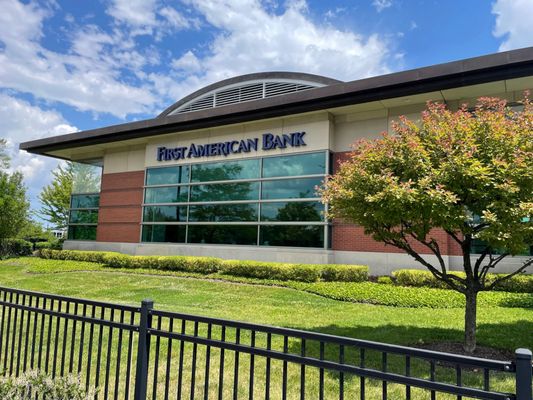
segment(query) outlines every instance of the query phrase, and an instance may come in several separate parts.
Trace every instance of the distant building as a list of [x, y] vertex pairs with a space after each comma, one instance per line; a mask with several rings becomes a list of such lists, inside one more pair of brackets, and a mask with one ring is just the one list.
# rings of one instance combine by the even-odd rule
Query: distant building
[[[174, 254], [212, 256], [227, 258], [312, 263], [353, 263], [370, 265], [372, 274], [415, 265], [411, 258], [392, 247], [373, 241], [360, 227], [339, 221], [327, 221], [315, 189], [346, 158], [352, 143], [360, 138], [378, 138], [400, 114], [416, 119], [428, 100], [445, 102], [454, 109], [481, 96], [499, 96], [514, 102], [521, 98], [525, 89], [533, 88], [533, 47], [343, 83], [325, 77], [300, 73], [270, 72], [239, 76], [207, 86], [173, 104], [156, 118], [22, 143], [20, 147], [30, 152], [87, 164], [97, 178], [83, 178], [73, 197], [66, 249], [112, 250], [133, 254]], [[460, 248], [442, 231], [438, 240], [452, 269], [462, 265]], [[510, 258], [507, 265], [520, 260]]]

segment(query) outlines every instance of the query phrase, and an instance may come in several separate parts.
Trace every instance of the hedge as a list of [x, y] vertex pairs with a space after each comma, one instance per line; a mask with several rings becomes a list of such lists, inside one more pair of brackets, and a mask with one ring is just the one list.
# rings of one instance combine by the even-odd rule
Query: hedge
[[29, 242], [22, 239], [0, 239], [0, 259], [4, 258], [31, 255], [33, 248], [32, 243]]
[[[450, 289], [444, 282], [443, 282], [435, 278], [429, 271], [408, 269], [393, 271], [392, 276], [397, 285], [406, 286], [440, 288]], [[495, 286], [494, 290], [501, 291], [519, 293], [533, 293], [533, 275], [519, 274]], [[487, 279], [489, 283], [502, 276], [501, 274], [488, 274]], [[464, 277], [464, 272], [452, 272], [458, 276]]]
[[360, 282], [368, 280], [368, 267], [359, 265], [349, 265], [327, 264], [323, 265], [307, 264], [295, 264], [253, 261], [227, 260], [211, 257], [171, 256], [133, 256], [112, 252], [106, 252], [42, 249], [40, 253], [42, 258], [51, 259], [85, 261], [101, 263], [108, 267], [117, 268], [136, 268], [191, 272], [205, 274], [218, 273], [228, 275], [260, 279], [267, 279], [285, 281], [291, 280], [305, 282], [329, 281]]
[[34, 247], [38, 250], [47, 249], [51, 249], [60, 250], [62, 247], [62, 241], [58, 240], [53, 240], [55, 241], [50, 241], [36, 242]]

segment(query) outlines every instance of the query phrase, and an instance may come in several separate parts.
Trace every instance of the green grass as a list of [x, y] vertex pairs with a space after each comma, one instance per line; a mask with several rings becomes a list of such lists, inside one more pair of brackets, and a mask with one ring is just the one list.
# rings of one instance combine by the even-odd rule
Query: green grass
[[[462, 341], [463, 314], [461, 296], [453, 291], [437, 289], [408, 288], [370, 283], [313, 283], [264, 281], [232, 277], [151, 270], [117, 270], [105, 268], [99, 264], [23, 257], [0, 262], [0, 285], [127, 304], [138, 304], [143, 298], [152, 298], [158, 308], [167, 310], [304, 329], [392, 343], [407, 344], [447, 340]], [[478, 319], [480, 344], [510, 350], [520, 347], [533, 348], [533, 311], [531, 304], [532, 294], [481, 293]], [[440, 307], [438, 311], [430, 307]]]
[[[128, 270], [109, 269], [97, 264], [68, 261], [45, 260], [34, 258], [20, 258], [0, 262], [0, 285], [4, 286], [126, 304], [138, 305], [143, 298], [152, 298], [157, 309], [295, 328], [376, 341], [405, 345], [443, 341], [461, 342], [462, 338], [463, 310], [456, 294], [450, 291], [437, 289], [406, 288], [368, 283], [315, 283], [262, 281], [250, 279], [231, 278], [214, 275], [209, 276], [162, 271]], [[511, 351], [519, 347], [533, 348], [533, 309], [527, 307], [532, 295], [498, 293], [500, 297], [488, 292], [481, 301], [478, 314], [478, 344]], [[496, 376], [495, 387], [510, 390], [512, 383], [510, 377]], [[299, 381], [299, 369], [293, 366], [289, 370], [289, 383], [295, 387]], [[369, 383], [369, 398], [379, 398], [380, 382]], [[403, 398], [403, 388], [392, 385], [390, 389], [390, 398]], [[390, 369], [399, 371], [403, 368], [402, 360], [391, 357]], [[427, 378], [427, 365], [413, 366], [413, 372]], [[243, 377], [249, 364], [249, 357], [242, 356], [241, 365]], [[358, 380], [351, 377], [348, 393], [357, 391]], [[273, 369], [274, 379], [279, 381], [281, 365], [277, 362]], [[335, 375], [329, 374], [326, 383], [334, 391]], [[205, 365], [205, 349], [199, 352], [198, 365]], [[415, 391], [414, 399], [428, 399], [427, 393]], [[213, 348], [212, 365], [217, 366], [219, 352]], [[161, 343], [161, 359], [166, 355], [166, 341]], [[316, 388], [309, 387], [309, 398], [316, 398]], [[240, 394], [247, 393], [246, 382], [241, 382]], [[227, 368], [230, 372], [233, 358], [228, 354]], [[405, 307], [368, 303], [380, 303], [410, 305]], [[187, 349], [186, 363], [190, 363], [191, 348]], [[299, 344], [291, 342], [290, 347], [297, 350]], [[374, 360], [379, 366], [379, 353]], [[257, 378], [259, 388], [261, 379], [260, 372]], [[201, 387], [201, 374], [197, 378]], [[106, 330], [103, 339], [106, 344]], [[264, 362], [258, 369], [264, 368]]]

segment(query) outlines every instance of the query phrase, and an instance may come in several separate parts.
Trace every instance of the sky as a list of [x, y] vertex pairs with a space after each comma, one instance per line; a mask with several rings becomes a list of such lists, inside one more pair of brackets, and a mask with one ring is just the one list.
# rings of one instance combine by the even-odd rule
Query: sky
[[286, 0], [100, 0], [84, 1], [52, 0], [30, 1], [0, 0], [0, 137], [7, 139], [12, 169], [23, 172], [33, 210], [39, 208], [38, 194], [51, 180], [51, 171], [58, 166], [58, 160], [29, 154], [18, 149], [19, 142], [154, 117], [171, 104], [199, 88], [223, 79], [247, 73], [267, 71], [297, 71], [317, 74], [347, 81], [533, 45], [533, 0]]

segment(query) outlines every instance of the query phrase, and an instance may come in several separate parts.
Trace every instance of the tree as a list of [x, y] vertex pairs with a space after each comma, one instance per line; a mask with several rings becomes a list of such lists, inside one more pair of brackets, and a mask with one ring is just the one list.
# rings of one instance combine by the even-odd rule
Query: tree
[[6, 171], [0, 170], [0, 241], [9, 238], [16, 237], [19, 232], [25, 224], [28, 217], [29, 204], [26, 197], [26, 190], [23, 181], [23, 175], [19, 172], [10, 173]]
[[[533, 242], [533, 107], [528, 98], [523, 100], [523, 111], [514, 111], [506, 105], [506, 101], [493, 98], [481, 98], [473, 111], [464, 106], [454, 113], [441, 104], [429, 103], [418, 124], [403, 117], [392, 126], [393, 135], [384, 134], [383, 138], [374, 141], [366, 140], [357, 144], [348, 161], [340, 164], [340, 170], [326, 185], [322, 192], [324, 201], [329, 203], [331, 217], [342, 218], [362, 226], [375, 240], [397, 247], [410, 255], [449, 287], [466, 295], [464, 349], [470, 353], [475, 350], [477, 297], [479, 292], [491, 290], [500, 283], [524, 271], [533, 264], [533, 258], [526, 259], [524, 263], [510, 274], [494, 276], [488, 275], [506, 257], [524, 253]], [[464, 274], [451, 273], [447, 267], [435, 230], [444, 230], [461, 250]], [[421, 246], [438, 261], [430, 261], [416, 250]], [[484, 244], [480, 254], [472, 254], [473, 241]]]
[[74, 168], [72, 163], [68, 163], [64, 166], [60, 165], [52, 172], [54, 178], [50, 184], [44, 187], [39, 196], [39, 199], [42, 205], [40, 212], [45, 219], [54, 225], [59, 229], [64, 228], [68, 225], [70, 201], [73, 185]]
[[9, 167], [9, 162], [10, 160], [8, 154], [7, 156], [6, 147], [7, 144], [6, 139], [0, 138], [0, 169], [4, 169]]

